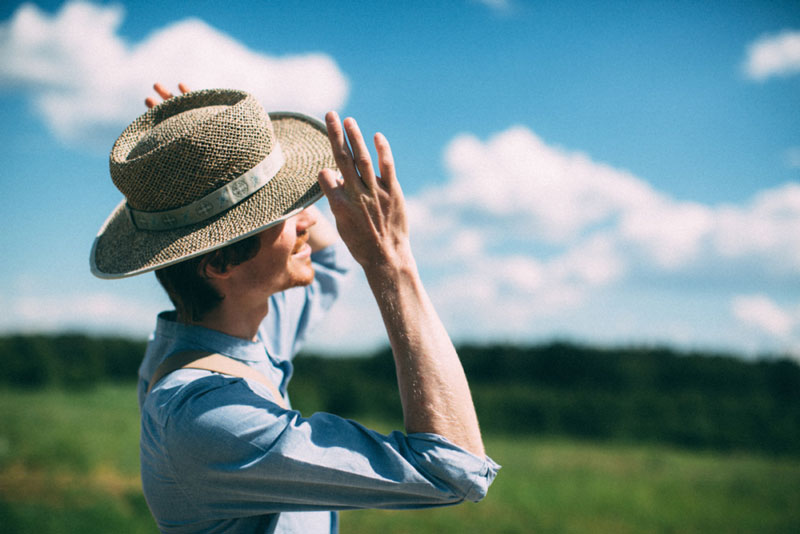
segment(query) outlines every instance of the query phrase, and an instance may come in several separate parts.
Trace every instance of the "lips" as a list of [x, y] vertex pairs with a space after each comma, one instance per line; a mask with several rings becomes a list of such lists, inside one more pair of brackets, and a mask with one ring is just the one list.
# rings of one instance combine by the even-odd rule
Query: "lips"
[[304, 232], [300, 237], [296, 243], [292, 251], [292, 255], [310, 255], [311, 249], [310, 245], [307, 244], [308, 238], [308, 233]]

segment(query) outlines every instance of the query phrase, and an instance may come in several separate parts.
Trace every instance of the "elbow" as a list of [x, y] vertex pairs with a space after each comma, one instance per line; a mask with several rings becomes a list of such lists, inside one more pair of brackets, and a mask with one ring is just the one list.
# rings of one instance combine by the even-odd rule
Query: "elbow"
[[464, 501], [478, 502], [485, 498], [488, 493], [489, 488], [495, 479], [498, 472], [501, 467], [489, 458], [486, 457], [484, 469], [473, 478], [464, 497]]

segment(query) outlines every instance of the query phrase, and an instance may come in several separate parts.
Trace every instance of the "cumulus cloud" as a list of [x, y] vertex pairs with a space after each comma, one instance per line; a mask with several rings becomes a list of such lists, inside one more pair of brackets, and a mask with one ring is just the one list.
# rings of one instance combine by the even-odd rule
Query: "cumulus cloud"
[[709, 205], [674, 198], [628, 172], [594, 160], [586, 154], [549, 144], [528, 128], [517, 125], [483, 140], [469, 134], [457, 135], [444, 150], [448, 181], [408, 198], [413, 242], [420, 266], [425, 270], [431, 295], [457, 336], [471, 336], [471, 325], [480, 324], [482, 329], [505, 337], [521, 330], [528, 333], [535, 322], [590, 307], [592, 295], [624, 285], [633, 273], [661, 279], [686, 281], [699, 269], [712, 278], [727, 278], [738, 269], [765, 279], [796, 282], [800, 266], [800, 184], [790, 183], [760, 192], [749, 201], [735, 205]]
[[20, 6], [10, 20], [0, 24], [0, 85], [22, 87], [31, 97], [34, 107], [54, 133], [62, 139], [72, 142], [101, 137], [102, 147], [109, 144], [109, 132], [118, 134], [123, 126], [143, 111], [143, 98], [152, 93], [151, 83], [158, 80], [172, 84], [183, 81], [193, 88], [234, 87], [251, 91], [267, 109], [291, 109], [319, 116], [329, 109], [342, 107], [348, 92], [348, 81], [332, 58], [320, 53], [273, 57], [247, 48], [199, 19], [186, 19], [160, 29], [138, 44], [127, 43], [117, 34], [125, 13], [121, 6], [101, 6], [83, 2], [68, 2], [52, 17], [30, 3]]
[[769, 334], [783, 338], [788, 336], [800, 321], [800, 317], [795, 317], [788, 311], [782, 308], [766, 295], [757, 294], [755, 295], [742, 295], [734, 298], [731, 305], [733, 314], [739, 321], [749, 326], [754, 327]]
[[763, 191], [754, 197], [752, 201], [742, 206], [722, 206], [716, 210], [713, 244], [716, 250], [725, 258], [759, 257], [769, 264], [771, 269], [783, 272], [796, 273], [800, 270], [800, 183], [789, 183], [782, 186]]
[[800, 30], [786, 30], [776, 35], [764, 36], [749, 45], [744, 66], [745, 74], [752, 79], [761, 81], [774, 76], [786, 76], [800, 72]]
[[37, 331], [60, 331], [74, 329], [82, 330], [89, 329], [145, 336], [155, 323], [155, 318], [163, 303], [159, 302], [141, 302], [107, 292], [98, 292], [77, 296], [68, 294], [60, 295], [38, 295], [27, 290], [18, 295], [0, 299], [6, 312], [0, 323], [0, 331], [24, 331], [30, 329]]
[[[415, 201], [416, 220], [436, 219], [436, 223], [420, 225], [419, 232], [431, 228], [448, 233], [446, 245], [448, 258], [467, 249], [472, 257], [480, 257], [488, 240], [510, 241], [518, 238], [524, 245], [543, 244], [569, 251], [588, 250], [595, 258], [602, 256], [604, 269], [595, 270], [586, 280], [596, 277], [598, 272], [606, 272], [602, 279], [612, 280], [625, 268], [617, 256], [638, 257], [664, 269], [680, 268], [698, 256], [709, 238], [719, 233], [719, 239], [724, 240], [727, 228], [718, 228], [718, 209], [693, 202], [679, 201], [653, 189], [649, 184], [627, 172], [593, 160], [585, 154], [549, 145], [526, 127], [514, 127], [491, 137], [485, 143], [470, 135], [460, 135], [445, 150], [445, 160], [452, 179], [445, 185], [425, 192]], [[769, 222], [774, 226], [797, 224], [792, 185], [759, 199], [748, 211], [733, 209], [734, 219], [745, 220], [752, 216], [774, 216]], [[775, 227], [775, 238], [784, 243], [792, 228]], [[564, 258], [556, 256], [549, 264], [562, 264]], [[777, 214], [785, 208], [787, 212], [784, 220]], [[766, 247], [771, 246], [754, 237], [755, 241]]]

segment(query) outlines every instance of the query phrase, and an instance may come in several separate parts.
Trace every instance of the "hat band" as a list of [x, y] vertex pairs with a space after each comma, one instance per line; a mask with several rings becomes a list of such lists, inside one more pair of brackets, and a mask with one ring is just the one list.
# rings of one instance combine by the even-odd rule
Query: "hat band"
[[271, 153], [257, 165], [224, 186], [185, 206], [169, 210], [154, 212], [142, 211], [131, 208], [126, 204], [126, 209], [133, 223], [138, 229], [153, 231], [171, 230], [204, 221], [234, 206], [266, 185], [271, 179], [275, 177], [285, 162], [285, 158], [277, 139]]

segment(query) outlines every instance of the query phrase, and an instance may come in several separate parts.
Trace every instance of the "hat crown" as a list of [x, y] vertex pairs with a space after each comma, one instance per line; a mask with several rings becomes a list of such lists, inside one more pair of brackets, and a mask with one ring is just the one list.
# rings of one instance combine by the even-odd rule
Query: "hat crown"
[[316, 177], [322, 169], [336, 167], [324, 124], [317, 119], [299, 113], [285, 112], [266, 113], [253, 97], [242, 91], [217, 89], [195, 92], [172, 98], [147, 111], [126, 128], [114, 144], [109, 159], [112, 180], [125, 197], [106, 220], [94, 241], [90, 255], [91, 272], [101, 278], [121, 278], [159, 269], [218, 248], [256, 233], [291, 216], [317, 200], [322, 194]]
[[145, 132], [127, 156], [128, 161], [146, 154], [162, 145], [166, 145], [173, 140], [185, 135], [190, 134], [191, 130], [201, 122], [212, 117], [218, 113], [225, 110], [228, 106], [209, 106], [187, 110], [167, 118], [157, 124], [151, 129]]
[[110, 153], [110, 171], [113, 182], [122, 193], [131, 208], [144, 211], [163, 211], [187, 205], [218, 189], [254, 167], [268, 156], [276, 142], [272, 125], [268, 115], [253, 97], [242, 91], [208, 90], [191, 93], [170, 99], [153, 108], [133, 122], [118, 139]]

